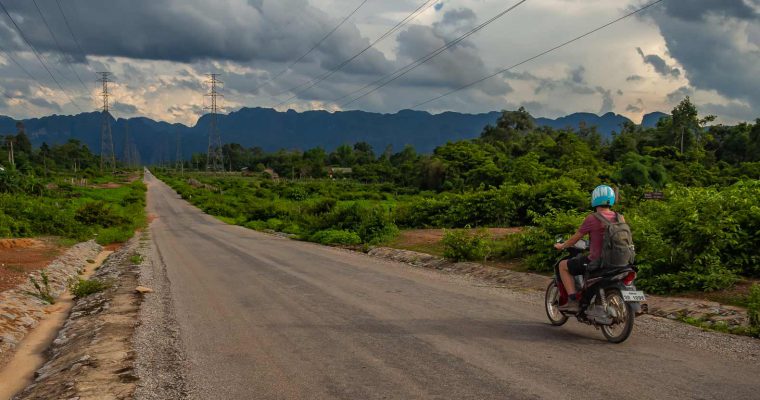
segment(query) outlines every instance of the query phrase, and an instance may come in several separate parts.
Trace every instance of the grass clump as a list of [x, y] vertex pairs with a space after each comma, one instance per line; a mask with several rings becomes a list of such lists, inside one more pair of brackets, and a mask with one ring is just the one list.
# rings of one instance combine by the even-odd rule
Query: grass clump
[[142, 256], [138, 254], [135, 254], [130, 257], [130, 262], [133, 264], [137, 265], [142, 263]]
[[104, 290], [111, 286], [110, 284], [97, 280], [93, 279], [85, 280], [87, 279], [78, 278], [70, 282], [69, 287], [70, 292], [77, 298], [82, 298], [90, 295]]
[[26, 292], [29, 294], [41, 300], [46, 303], [51, 304], [55, 304], [55, 299], [51, 291], [49, 284], [49, 279], [47, 273], [43, 270], [40, 275], [41, 282], [38, 282], [35, 278], [30, 276], [30, 280], [34, 287], [37, 292]]

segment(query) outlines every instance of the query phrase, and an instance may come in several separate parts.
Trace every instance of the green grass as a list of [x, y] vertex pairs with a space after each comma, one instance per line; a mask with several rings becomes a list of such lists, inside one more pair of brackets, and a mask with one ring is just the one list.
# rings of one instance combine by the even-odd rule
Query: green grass
[[69, 287], [70, 292], [77, 298], [82, 298], [90, 295], [104, 290], [112, 286], [110, 284], [99, 280], [93, 279], [86, 280], [84, 279], [78, 278], [75, 280], [70, 282]]

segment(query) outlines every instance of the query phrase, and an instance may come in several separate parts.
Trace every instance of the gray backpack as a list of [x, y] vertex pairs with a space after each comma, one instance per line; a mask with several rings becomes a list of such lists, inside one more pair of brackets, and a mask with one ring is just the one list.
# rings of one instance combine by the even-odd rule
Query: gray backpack
[[620, 267], [625, 267], [634, 264], [635, 250], [630, 227], [620, 215], [616, 213], [615, 220], [613, 223], [599, 213], [592, 214], [602, 222], [605, 227], [605, 232], [601, 256], [601, 267], [609, 267], [613, 268]]

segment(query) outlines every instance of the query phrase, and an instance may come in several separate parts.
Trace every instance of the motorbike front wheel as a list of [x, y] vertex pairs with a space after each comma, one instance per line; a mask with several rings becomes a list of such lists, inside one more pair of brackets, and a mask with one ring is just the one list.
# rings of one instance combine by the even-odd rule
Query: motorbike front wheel
[[554, 280], [553, 279], [547, 288], [545, 298], [545, 306], [547, 315], [551, 324], [555, 326], [560, 326], [566, 323], [569, 318], [558, 309], [559, 305], [559, 290]]
[[614, 316], [612, 325], [605, 325], [601, 327], [603, 334], [608, 341], [612, 343], [620, 343], [626, 340], [630, 335], [633, 329], [635, 313], [631, 305], [625, 302], [619, 290], [615, 289], [607, 290], [606, 297], [609, 312]]

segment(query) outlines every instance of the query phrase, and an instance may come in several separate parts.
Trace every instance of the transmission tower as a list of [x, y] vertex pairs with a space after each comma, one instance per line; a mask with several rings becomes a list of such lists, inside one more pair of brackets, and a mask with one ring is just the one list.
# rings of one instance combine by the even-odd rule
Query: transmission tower
[[101, 138], [100, 157], [100, 168], [101, 172], [108, 168], [114, 171], [116, 167], [114, 148], [111, 126], [111, 118], [109, 110], [109, 100], [110, 94], [108, 90], [108, 83], [112, 81], [110, 78], [111, 72], [98, 72], [100, 79], [96, 80], [102, 84], [102, 90], [100, 95], [103, 101], [102, 110]]
[[180, 172], [180, 174], [184, 175], [184, 162], [182, 154], [182, 149], [181, 136], [178, 131], [176, 134], [176, 150], [175, 169]]
[[125, 166], [130, 168], [138, 166], [134, 143], [130, 134], [129, 125], [128, 120], [125, 119], [125, 125], [124, 123], [125, 130], [122, 161]]
[[221, 109], [218, 104], [218, 99], [224, 96], [218, 93], [218, 86], [223, 83], [217, 79], [220, 74], [212, 73], [207, 75], [208, 77], [207, 83], [209, 86], [209, 92], [204, 95], [210, 99], [210, 104], [205, 109], [209, 110], [210, 118], [210, 124], [208, 138], [208, 146], [206, 167], [207, 171], [224, 171], [221, 135], [218, 126], [217, 114]]

